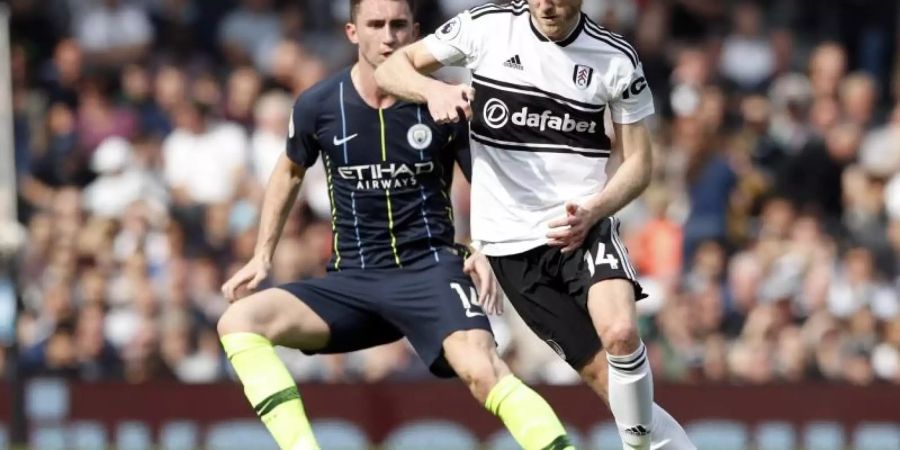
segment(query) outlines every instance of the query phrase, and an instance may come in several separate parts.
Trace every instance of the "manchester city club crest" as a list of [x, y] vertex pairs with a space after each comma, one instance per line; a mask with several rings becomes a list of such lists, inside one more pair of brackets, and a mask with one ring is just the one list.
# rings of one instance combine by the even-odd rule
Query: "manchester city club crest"
[[429, 147], [432, 142], [433, 136], [432, 130], [427, 125], [421, 124], [416, 124], [409, 129], [407, 135], [408, 142], [412, 148], [419, 150], [423, 150]]
[[576, 87], [580, 89], [586, 89], [590, 85], [594, 69], [586, 65], [576, 64], [573, 75], [573, 81]]

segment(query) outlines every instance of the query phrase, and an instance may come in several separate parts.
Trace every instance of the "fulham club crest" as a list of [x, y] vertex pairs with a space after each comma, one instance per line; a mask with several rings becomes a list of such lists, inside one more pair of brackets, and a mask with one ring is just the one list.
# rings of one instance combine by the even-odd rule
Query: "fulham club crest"
[[576, 64], [573, 75], [573, 81], [576, 87], [583, 90], [587, 88], [590, 85], [594, 69], [586, 65]]

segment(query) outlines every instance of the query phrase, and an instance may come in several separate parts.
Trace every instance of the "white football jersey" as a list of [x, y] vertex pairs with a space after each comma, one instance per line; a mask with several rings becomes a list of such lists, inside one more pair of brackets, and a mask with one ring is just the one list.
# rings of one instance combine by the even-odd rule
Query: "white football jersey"
[[567, 200], [580, 201], [600, 191], [606, 183], [605, 167], [611, 151], [611, 142], [604, 129], [604, 119], [607, 108], [613, 122], [623, 124], [634, 123], [654, 113], [652, 97], [635, 50], [621, 37], [595, 24], [583, 14], [577, 27], [568, 38], [554, 43], [544, 36], [532, 22], [526, 1], [518, 0], [507, 6], [485, 5], [460, 13], [424, 39], [427, 48], [442, 64], [464, 66], [471, 70], [475, 95], [471, 128], [471, 145], [473, 157], [471, 223], [473, 240], [482, 244], [486, 254], [496, 256], [520, 253], [545, 244], [549, 221], [565, 215], [564, 205]]

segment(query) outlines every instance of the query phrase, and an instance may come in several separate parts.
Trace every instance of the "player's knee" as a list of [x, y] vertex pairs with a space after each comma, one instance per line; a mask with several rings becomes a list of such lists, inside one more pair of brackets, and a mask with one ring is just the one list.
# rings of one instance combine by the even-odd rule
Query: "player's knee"
[[640, 341], [636, 322], [628, 318], [619, 320], [615, 320], [600, 331], [601, 338], [606, 351], [614, 355], [619, 355], [628, 354], [634, 352], [639, 346]]
[[234, 311], [233, 305], [230, 305], [219, 319], [217, 323], [217, 331], [220, 337], [223, 337], [229, 334], [243, 332], [246, 326], [238, 315]]
[[253, 306], [250, 302], [240, 301], [230, 305], [219, 319], [217, 323], [217, 330], [220, 337], [234, 333], [253, 333], [266, 336], [266, 328], [259, 318], [260, 316]]

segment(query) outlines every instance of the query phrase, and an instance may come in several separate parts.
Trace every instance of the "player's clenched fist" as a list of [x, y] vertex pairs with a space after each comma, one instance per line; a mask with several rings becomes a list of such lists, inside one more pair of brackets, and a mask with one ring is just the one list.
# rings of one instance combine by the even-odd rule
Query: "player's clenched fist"
[[263, 280], [267, 278], [270, 268], [270, 264], [263, 261], [260, 258], [254, 257], [227, 281], [223, 284], [221, 291], [230, 304], [244, 295], [240, 294], [255, 290]]
[[471, 86], [465, 84], [453, 85], [441, 84], [435, 84], [435, 88], [428, 92], [427, 97], [427, 101], [428, 107], [433, 119], [439, 124], [450, 123], [455, 123], [461, 120], [469, 120], [472, 116], [472, 112], [471, 103], [474, 99], [475, 91]]

